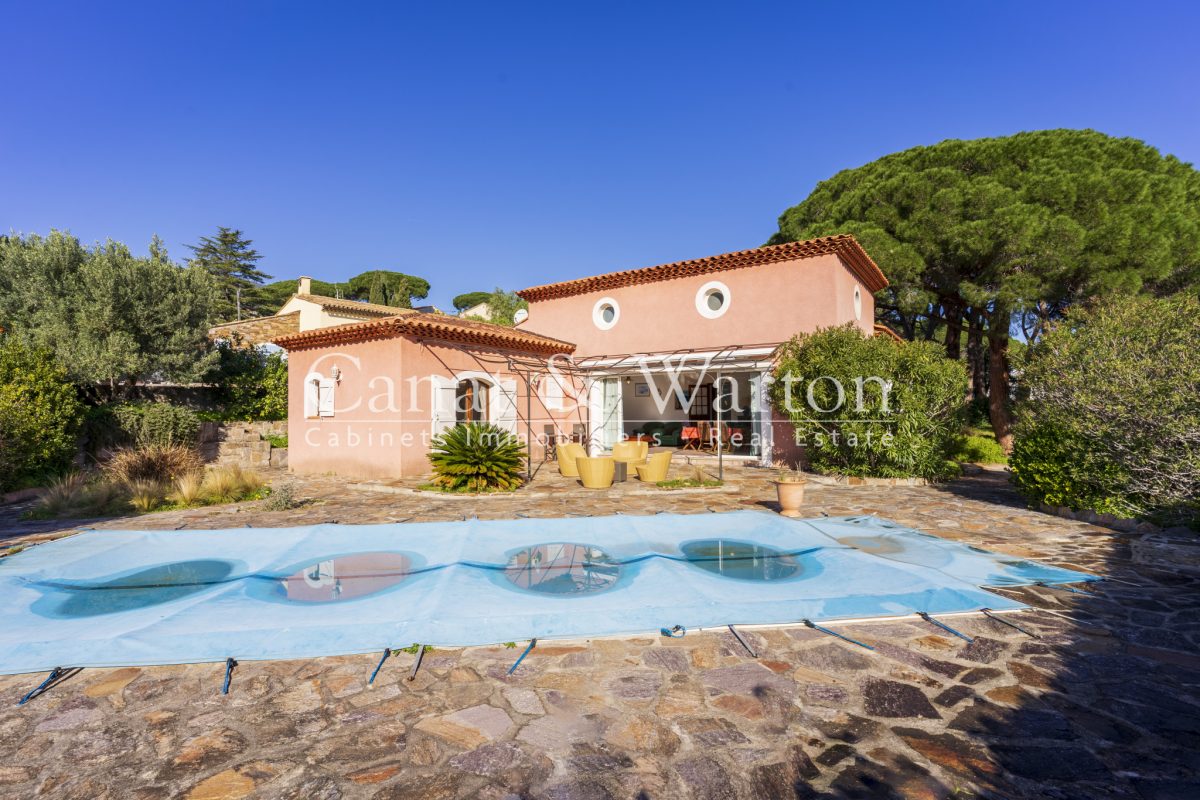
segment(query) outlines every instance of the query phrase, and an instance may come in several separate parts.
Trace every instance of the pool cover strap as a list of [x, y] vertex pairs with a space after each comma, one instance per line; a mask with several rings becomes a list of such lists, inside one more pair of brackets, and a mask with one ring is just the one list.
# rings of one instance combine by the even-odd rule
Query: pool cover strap
[[513, 673], [519, 666], [525, 658], [536, 645], [537, 643], [537, 639], [533, 637], [526, 648], [508, 671], [507, 675], [512, 675]]
[[731, 623], [728, 628], [732, 634], [752, 658], [758, 658], [756, 653]]
[[237, 662], [231, 657], [226, 659], [226, 667], [222, 689], [221, 693], [224, 695], [228, 694], [230, 686], [232, 673], [235, 666], [237, 666]]
[[1040, 636], [1020, 626], [993, 613], [990, 609], [985, 608], [980, 611], [990, 619], [1007, 626], [1036, 639], [1041, 637]]
[[23, 705], [33, 698], [38, 696], [49, 688], [49, 686], [64, 674], [63, 668], [59, 667], [55, 667], [44, 681], [28, 693], [18, 703], [18, 705]]
[[1064, 591], [1076, 594], [1087, 595], [1088, 593], [1067, 585], [1050, 585], [1042, 581], [1040, 581], [1034, 584], [1039, 587]]
[[391, 654], [391, 648], [385, 648], [383, 652], [382, 656], [377, 665], [371, 674], [367, 684], [370, 685], [374, 683], [375, 679], [382, 667], [384, 663]]
[[808, 627], [870, 650], [874, 652], [875, 648], [862, 642], [843, 635], [814, 623], [808, 619], [803, 619], [803, 624]]
[[917, 615], [926, 621], [936, 626], [969, 643], [973, 643], [973, 638], [954, 629], [944, 624], [933, 618], [928, 613], [918, 610]]
[[412, 669], [407, 679], [410, 682], [414, 680], [421, 665], [426, 647], [427, 646], [421, 643], [418, 648]]

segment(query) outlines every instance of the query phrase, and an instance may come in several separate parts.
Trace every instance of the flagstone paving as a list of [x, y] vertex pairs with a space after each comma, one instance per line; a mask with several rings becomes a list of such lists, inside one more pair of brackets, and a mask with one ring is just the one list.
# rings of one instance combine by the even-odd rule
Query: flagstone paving
[[[874, 513], [952, 539], [1112, 577], [1080, 594], [1035, 586], [1010, 593], [1039, 609], [1013, 617], [1037, 639], [985, 618], [955, 618], [953, 625], [975, 639], [969, 644], [916, 619], [833, 627], [876, 648], [873, 653], [800, 626], [741, 630], [759, 657], [754, 660], [728, 632], [543, 643], [508, 677], [519, 648], [495, 647], [431, 651], [413, 681], [405, 680], [415, 657], [402, 652], [387, 661], [373, 688], [366, 683], [378, 657], [362, 656], [240, 664], [227, 697], [220, 694], [221, 664], [83, 670], [23, 707], [14, 705], [42, 676], [0, 676], [0, 796], [80, 798], [507, 798], [1003, 797], [1189, 799], [1200, 794], [1200, 576], [1131, 563], [1129, 534], [1026, 510], [997, 473], [983, 473], [943, 487], [809, 486], [806, 508], [813, 516]], [[496, 517], [774, 508], [768, 471], [734, 467], [725, 491], [650, 493], [634, 482], [610, 492], [587, 492], [545, 473], [525, 496], [476, 499], [358, 490], [335, 478], [296, 479], [297, 494], [315, 501], [292, 511], [264, 512], [254, 504], [155, 514], [96, 524], [108, 528], [232, 527]], [[70, 532], [60, 524], [19, 524], [9, 508], [0, 519], [9, 546]]]

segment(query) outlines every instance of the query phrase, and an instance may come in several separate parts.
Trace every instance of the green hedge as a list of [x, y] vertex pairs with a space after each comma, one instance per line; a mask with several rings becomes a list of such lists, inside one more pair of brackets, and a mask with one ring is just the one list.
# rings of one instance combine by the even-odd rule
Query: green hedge
[[280, 353], [265, 354], [259, 349], [233, 347], [223, 343], [218, 346], [220, 350], [220, 367], [214, 380], [219, 386], [217, 399], [221, 410], [204, 416], [221, 421], [274, 421], [288, 419], [288, 366], [286, 358]]
[[1181, 296], [1162, 299], [1139, 297], [1114, 298], [1075, 308], [1031, 350], [1022, 378], [1025, 396], [1018, 405], [1013, 454], [1010, 463], [1016, 484], [1032, 502], [1127, 516], [1146, 517], [1162, 523], [1200, 525], [1200, 298]]
[[187, 407], [164, 402], [139, 401], [109, 404], [92, 408], [88, 411], [86, 429], [89, 446], [93, 452], [100, 449], [124, 446], [166, 446], [177, 445], [192, 446], [197, 443], [201, 416]]
[[990, 464], [1002, 464], [1007, 463], [1008, 457], [990, 430], [984, 431], [977, 429], [968, 428], [965, 432], [956, 437], [950, 455], [956, 461], [969, 463]]
[[[867, 337], [857, 326], [849, 325], [798, 336], [783, 346], [772, 386], [772, 398], [777, 408], [792, 421], [812, 467], [818, 471], [861, 477], [920, 477], [938, 479], [956, 476], [959, 467], [947, 459], [962, 423], [968, 377], [962, 364], [946, 359], [942, 350], [932, 342], [898, 343], [884, 337]], [[886, 403], [879, 380], [891, 383]], [[858, 397], [858, 379], [863, 385], [861, 406]]]
[[9, 336], [0, 336], [0, 491], [40, 483], [67, 470], [77, 452], [77, 438], [83, 414], [83, 408], [63, 366], [57, 362], [49, 351], [29, 349]]

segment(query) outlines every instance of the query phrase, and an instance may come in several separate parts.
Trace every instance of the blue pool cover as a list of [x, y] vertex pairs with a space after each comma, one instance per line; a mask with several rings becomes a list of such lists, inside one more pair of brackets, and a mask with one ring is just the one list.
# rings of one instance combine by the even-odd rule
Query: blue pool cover
[[766, 512], [742, 511], [720, 514], [629, 516], [198, 531], [92, 531], [32, 548], [0, 562], [0, 673], [22, 673], [62, 666], [115, 666], [302, 657], [371, 652], [416, 642], [438, 646], [467, 646], [542, 638], [648, 633], [676, 625], [692, 628], [736, 624], [773, 624], [972, 611], [1020, 609], [1024, 606], [980, 587], [1093, 580], [1093, 576], [1016, 559], [940, 539], [872, 517], [790, 520]]

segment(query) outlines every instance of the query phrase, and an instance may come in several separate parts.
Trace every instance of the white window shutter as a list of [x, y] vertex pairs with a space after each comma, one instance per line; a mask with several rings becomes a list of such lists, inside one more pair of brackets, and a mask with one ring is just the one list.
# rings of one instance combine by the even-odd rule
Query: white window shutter
[[564, 405], [565, 392], [560, 378], [554, 374], [552, 373], [546, 375], [545, 379], [542, 383], [543, 400], [546, 410], [562, 410]]
[[455, 383], [450, 379], [440, 376], [432, 376], [432, 433], [435, 437], [456, 424], [456, 401]]
[[336, 384], [332, 379], [325, 378], [320, 381], [318, 388], [318, 415], [321, 417], [334, 417], [335, 388]]
[[493, 400], [495, 412], [493, 416], [494, 423], [499, 427], [512, 433], [517, 433], [516, 384], [516, 380], [502, 380], [499, 385], [497, 395]]
[[308, 419], [319, 417], [319, 390], [320, 378], [311, 375], [306, 377], [304, 384], [304, 417]]

